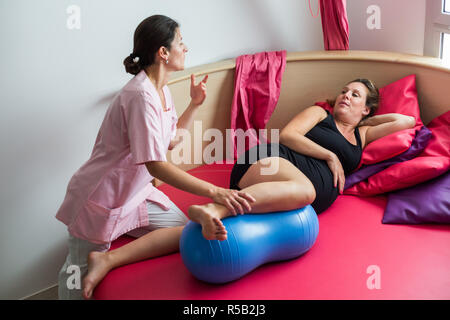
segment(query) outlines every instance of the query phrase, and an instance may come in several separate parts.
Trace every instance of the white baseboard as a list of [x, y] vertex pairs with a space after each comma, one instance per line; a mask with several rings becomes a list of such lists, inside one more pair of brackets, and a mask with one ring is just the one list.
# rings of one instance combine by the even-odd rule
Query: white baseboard
[[57, 300], [58, 298], [58, 284], [55, 284], [45, 289], [39, 291], [31, 295], [24, 297], [18, 300]]

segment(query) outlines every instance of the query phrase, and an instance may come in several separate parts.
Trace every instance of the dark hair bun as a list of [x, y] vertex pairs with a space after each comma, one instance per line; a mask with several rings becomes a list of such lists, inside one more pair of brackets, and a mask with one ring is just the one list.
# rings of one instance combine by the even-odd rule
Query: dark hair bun
[[[167, 16], [161, 15], [154, 15], [145, 19], [139, 24], [134, 33], [134, 44], [133, 53], [126, 57], [123, 62], [126, 72], [135, 75], [155, 62], [155, 56], [160, 47], [165, 47], [170, 51], [172, 41], [175, 38], [176, 30], [179, 26], [177, 22]], [[134, 61], [132, 60], [138, 56], [140, 58]]]
[[131, 74], [136, 75], [142, 70], [142, 68], [139, 63], [139, 61], [135, 62], [132, 60], [134, 59], [131, 54], [124, 59], [123, 63], [125, 67], [126, 72]]

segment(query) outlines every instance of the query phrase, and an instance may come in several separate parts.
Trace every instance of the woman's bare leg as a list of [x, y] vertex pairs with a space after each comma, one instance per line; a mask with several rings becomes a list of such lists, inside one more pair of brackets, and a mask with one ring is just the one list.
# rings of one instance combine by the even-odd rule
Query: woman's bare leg
[[[252, 165], [240, 180], [239, 185], [242, 191], [248, 193], [257, 200], [251, 204], [252, 208], [250, 212], [261, 213], [290, 210], [304, 206], [313, 202], [315, 198], [315, 192], [314, 187], [311, 182], [304, 174], [288, 161], [282, 158], [272, 158], [263, 159], [266, 161], [279, 161], [278, 166], [278, 170], [275, 174], [269, 175], [261, 175], [261, 169], [268, 167], [259, 160]], [[189, 207], [188, 214], [192, 220], [201, 224], [204, 237], [209, 240], [218, 239], [216, 240], [226, 240], [226, 232], [218, 232], [218, 230], [224, 230], [224, 226], [220, 220], [231, 215], [231, 213], [225, 206], [215, 203], [210, 203], [205, 205], [194, 205]]]
[[[268, 167], [259, 161], [252, 165], [240, 181], [239, 186], [242, 190], [252, 195], [256, 200], [252, 205], [252, 212], [261, 213], [275, 211], [289, 210], [303, 206], [312, 202], [315, 196], [314, 188], [308, 178], [287, 160], [280, 158], [265, 158], [266, 162], [279, 160], [277, 173], [272, 175], [262, 175], [260, 170]], [[179, 241], [183, 227], [162, 228], [155, 230], [119, 248], [106, 252], [91, 252], [88, 257], [88, 273], [83, 280], [83, 294], [86, 299], [91, 298], [93, 290], [109, 271], [120, 266], [139, 261], [172, 253], [179, 250]], [[222, 240], [226, 240], [226, 231], [220, 219], [226, 217], [231, 214], [226, 207], [215, 203], [211, 203], [203, 206], [190, 206], [189, 215], [192, 220], [201, 223], [203, 228], [203, 233], [206, 238]]]
[[90, 299], [94, 289], [97, 285], [106, 275], [109, 271], [117, 267], [139, 261], [168, 254], [173, 253], [179, 250], [179, 241], [183, 226], [173, 227], [163, 228], [152, 231], [141, 237], [119, 248], [106, 252], [91, 252], [88, 257], [88, 272], [83, 281], [83, 294], [85, 299]]

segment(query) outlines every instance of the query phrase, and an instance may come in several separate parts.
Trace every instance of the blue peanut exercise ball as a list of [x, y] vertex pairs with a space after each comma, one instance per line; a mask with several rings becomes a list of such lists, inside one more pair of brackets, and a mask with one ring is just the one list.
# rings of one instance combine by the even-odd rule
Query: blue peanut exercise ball
[[225, 283], [238, 279], [263, 264], [270, 262], [290, 259], [300, 256], [309, 250], [315, 242], [319, 231], [319, 225], [316, 213], [312, 206], [308, 205], [302, 208], [288, 211], [254, 214], [248, 214], [229, 217], [222, 220], [227, 230], [227, 239], [223, 241], [215, 240], [207, 240], [203, 237], [200, 224], [190, 221], [183, 230], [180, 240], [180, 253], [183, 261], [188, 270], [198, 279], [210, 283]]

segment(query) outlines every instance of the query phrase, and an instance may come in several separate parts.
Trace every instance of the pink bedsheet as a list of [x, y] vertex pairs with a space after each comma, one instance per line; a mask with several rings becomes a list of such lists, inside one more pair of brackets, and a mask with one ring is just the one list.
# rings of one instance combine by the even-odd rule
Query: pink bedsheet
[[[213, 285], [201, 282], [192, 276], [183, 264], [179, 253], [127, 265], [111, 271], [95, 290], [94, 295], [95, 299], [206, 299], [210, 300], [227, 299], [275, 299], [295, 300], [305, 299], [450, 299], [450, 226], [413, 225], [383, 225], [381, 221], [387, 197], [381, 196], [367, 198], [345, 195], [340, 195], [334, 204], [327, 210], [319, 215], [319, 234], [315, 244], [306, 254], [293, 260], [268, 264], [260, 267], [237, 281], [222, 285]], [[212, 164], [201, 166], [189, 172], [195, 176], [222, 186], [228, 187], [231, 164]], [[209, 202], [209, 199], [189, 194], [164, 184], [161, 188], [185, 213], [190, 204]], [[133, 239], [124, 235], [114, 242], [112, 248], [120, 246]]]

